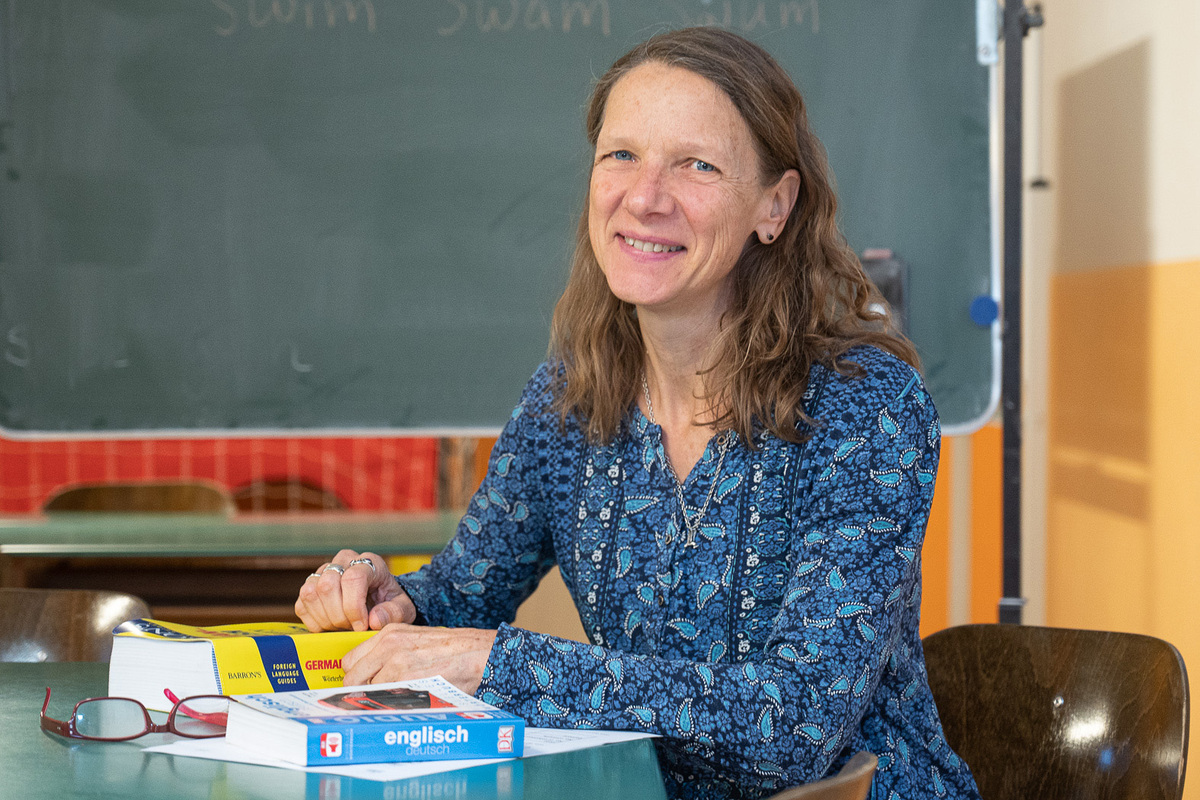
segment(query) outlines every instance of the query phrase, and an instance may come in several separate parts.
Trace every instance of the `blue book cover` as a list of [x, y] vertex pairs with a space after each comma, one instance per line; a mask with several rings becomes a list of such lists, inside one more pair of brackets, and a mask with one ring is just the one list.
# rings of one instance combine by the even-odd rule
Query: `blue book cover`
[[263, 755], [307, 766], [324, 766], [387, 762], [464, 759], [511, 758], [523, 755], [525, 721], [464, 693], [440, 677], [410, 681], [275, 694], [235, 695], [230, 706], [226, 742]]

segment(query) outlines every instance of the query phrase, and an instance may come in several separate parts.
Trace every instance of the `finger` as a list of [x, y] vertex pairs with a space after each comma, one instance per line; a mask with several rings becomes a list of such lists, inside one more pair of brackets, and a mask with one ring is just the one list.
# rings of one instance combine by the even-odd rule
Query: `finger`
[[355, 666], [354, 680], [366, 683], [377, 683], [441, 675], [465, 692], [473, 693], [478, 689], [497, 632], [493, 630], [428, 628], [402, 624], [392, 624], [371, 640], [378, 643]]
[[366, 630], [367, 602], [366, 588], [362, 584], [361, 573], [370, 569], [356, 568], [354, 562], [360, 559], [359, 552], [349, 549], [343, 549], [337, 553], [318, 579], [317, 588], [325, 614], [335, 629]]
[[306, 578], [300, 589], [294, 611], [309, 630], [316, 632], [332, 629], [328, 616], [324, 610], [320, 596], [317, 591], [317, 583], [323, 570], [329, 563], [325, 563]]
[[319, 632], [320, 628], [308, 610], [308, 603], [305, 598], [305, 587], [318, 576], [316, 572], [307, 576], [298, 593], [297, 599], [294, 605], [294, 612], [311, 632]]
[[[372, 594], [381, 590], [385, 591], [394, 583], [394, 579], [389, 570], [386, 558], [374, 552], [363, 552], [350, 561], [351, 567], [354, 571], [361, 572], [368, 577], [368, 583]], [[372, 598], [382, 600], [390, 599], [390, 595], [380, 598]]]
[[375, 646], [375, 638], [370, 638], [346, 652], [341, 659], [343, 672], [343, 686], [350, 686], [361, 685], [355, 681], [358, 674], [357, 666], [368, 650]]
[[377, 604], [371, 609], [368, 620], [370, 630], [380, 630], [390, 623], [413, 623], [416, 618], [416, 611], [415, 606], [407, 594], [397, 585], [399, 593], [396, 597], [389, 601]]
[[385, 577], [387, 573], [387, 560], [378, 554], [371, 552], [363, 552], [356, 555], [348, 561], [348, 569], [362, 570], [372, 579], [372, 583], [376, 582], [379, 577]]
[[[385, 559], [377, 553], [364, 552], [350, 562], [350, 570], [354, 571], [353, 580], [358, 581], [360, 573], [368, 576], [367, 604], [368, 613], [364, 616], [362, 628], [356, 626], [354, 630], [379, 630], [391, 622], [413, 622], [416, 618], [416, 609], [402, 588], [387, 568]], [[343, 593], [348, 591], [343, 581]]]
[[341, 583], [343, 575], [339, 572], [345, 568], [335, 562], [321, 572], [320, 576], [313, 581], [317, 599], [313, 612], [324, 620], [328, 630], [347, 630], [351, 628], [351, 624], [345, 614]]
[[341, 596], [341, 613], [351, 629], [357, 631], [368, 630], [368, 611], [367, 600], [370, 588], [371, 576], [369, 569], [362, 565], [347, 567], [347, 571], [340, 577], [339, 585]]
[[325, 630], [307, 611], [303, 603], [298, 600], [295, 605], [295, 614], [310, 632], [314, 633], [321, 632]]
[[[386, 563], [382, 557], [374, 553], [354, 554], [346, 563], [346, 570], [342, 578], [341, 587], [344, 614], [354, 631], [363, 631], [369, 628], [369, 608], [376, 603], [389, 599], [396, 593], [395, 581], [387, 570]], [[338, 558], [353, 551], [344, 551], [338, 554]]]
[[357, 551], [347, 548], [339, 551], [332, 560], [333, 563], [338, 564], [344, 567], [348, 566], [350, 561], [359, 557], [359, 553]]
[[383, 666], [391, 660], [398, 660], [403, 656], [402, 633], [397, 626], [392, 626], [354, 648], [345, 655], [342, 660], [344, 672], [344, 685], [363, 685], [377, 681], [377, 676]]

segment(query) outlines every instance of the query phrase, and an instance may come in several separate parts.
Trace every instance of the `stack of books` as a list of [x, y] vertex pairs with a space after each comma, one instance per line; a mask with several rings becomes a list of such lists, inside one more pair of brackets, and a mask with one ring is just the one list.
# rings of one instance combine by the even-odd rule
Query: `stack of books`
[[339, 765], [387, 762], [519, 757], [524, 753], [525, 721], [462, 692], [441, 677], [357, 687], [343, 687], [342, 656], [375, 632], [309, 633], [301, 624], [271, 623], [203, 628], [143, 619], [127, 622], [116, 628], [109, 674], [109, 696], [135, 698], [152, 710], [169, 711], [177, 698], [215, 694], [231, 696], [225, 742], [257, 754], [305, 766]]

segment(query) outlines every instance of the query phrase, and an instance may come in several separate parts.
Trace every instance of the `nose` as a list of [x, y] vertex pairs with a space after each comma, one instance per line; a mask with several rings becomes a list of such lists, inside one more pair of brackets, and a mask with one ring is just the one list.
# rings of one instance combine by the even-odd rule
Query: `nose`
[[669, 188], [667, 175], [664, 169], [654, 164], [642, 163], [632, 176], [632, 180], [625, 195], [625, 203], [630, 212], [639, 217], [649, 215], [669, 213], [673, 207], [673, 201]]

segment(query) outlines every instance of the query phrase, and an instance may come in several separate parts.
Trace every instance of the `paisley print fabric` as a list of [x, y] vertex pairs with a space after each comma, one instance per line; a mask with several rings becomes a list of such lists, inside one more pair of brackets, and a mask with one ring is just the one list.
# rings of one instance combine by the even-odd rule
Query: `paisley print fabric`
[[[933, 490], [940, 436], [936, 412], [916, 371], [888, 354], [861, 347], [848, 355], [865, 373], [854, 378], [814, 367], [804, 405], [818, 423], [807, 442], [798, 446], [761, 433], [751, 447], [734, 437], [720, 470], [715, 438], [682, 485], [689, 520], [713, 491], [709, 505], [690, 543], [658, 428], [633, 407], [622, 435], [606, 447], [589, 446], [577, 424], [563, 428], [550, 408], [550, 387], [560, 372], [544, 364], [531, 380], [491, 455], [490, 469], [451, 542], [425, 569], [399, 578], [428, 624], [500, 629], [477, 695], [540, 726], [639, 730], [659, 734], [658, 749], [669, 796], [679, 798], [755, 798], [835, 772], [858, 749], [880, 757], [873, 798], [978, 798], [967, 767], [946, 745], [928, 686], [918, 632], [921, 546]], [[552, 565], [559, 564], [591, 643], [583, 644], [510, 627], [516, 609]]]

